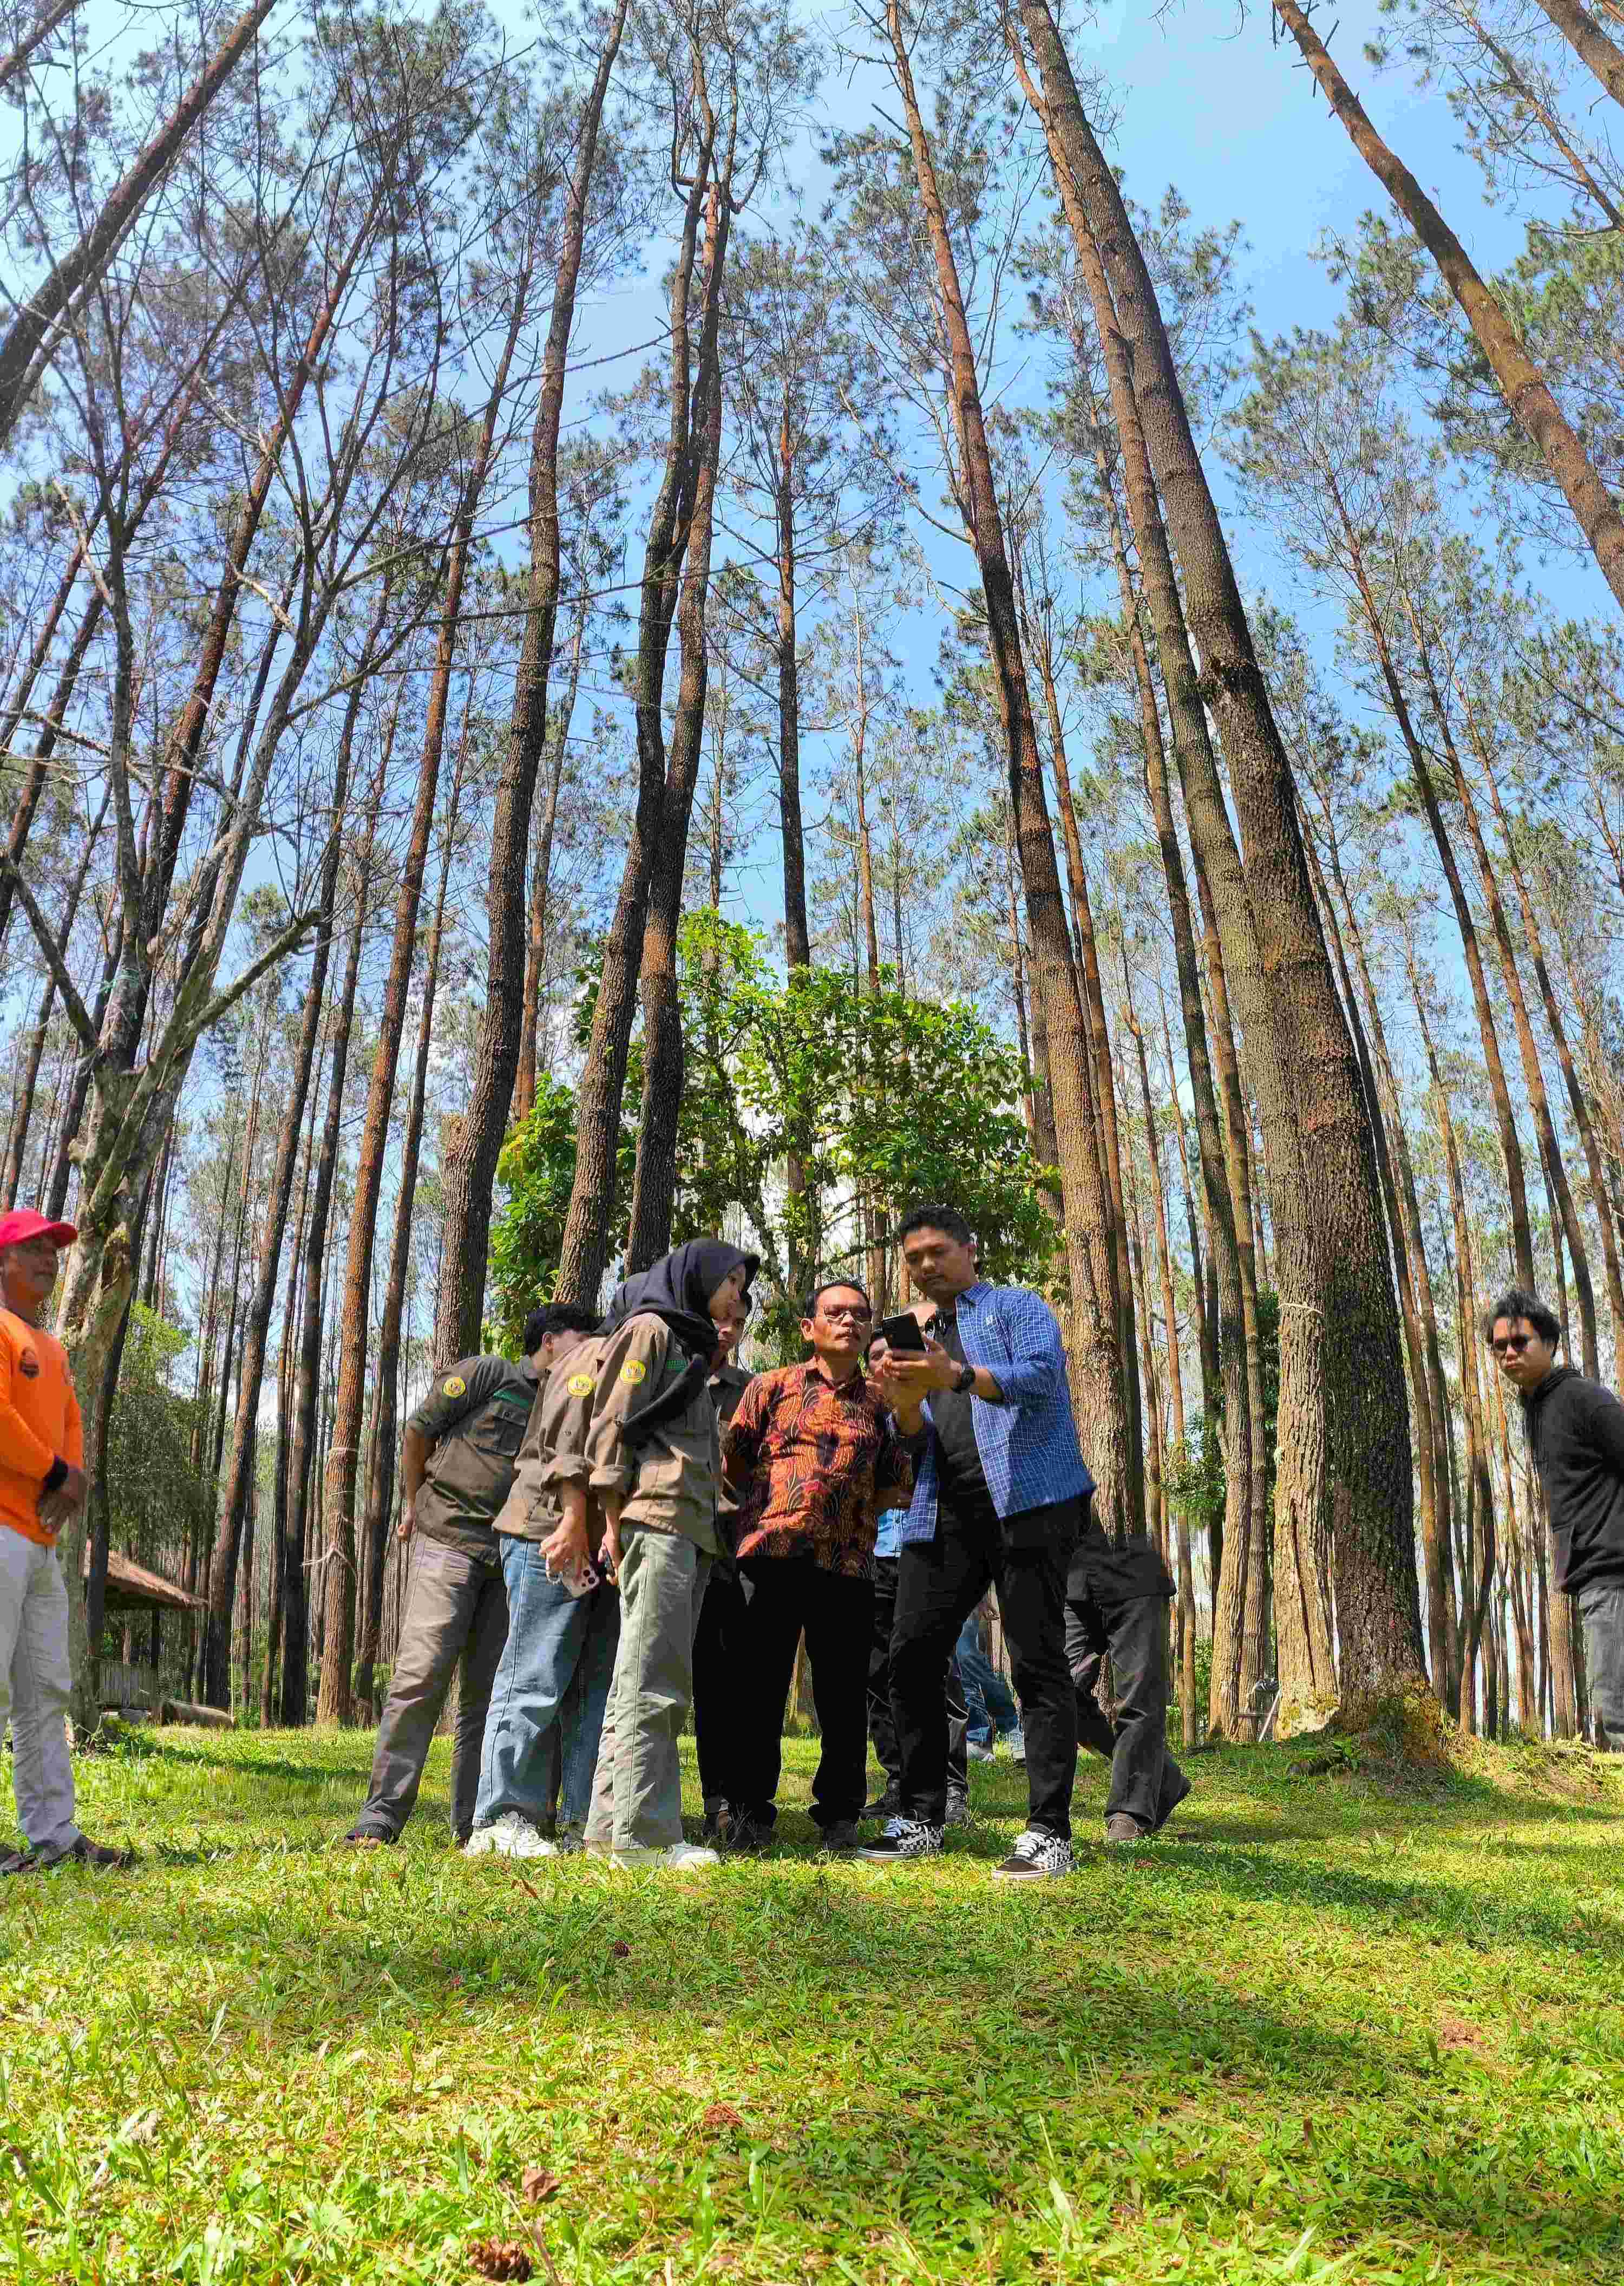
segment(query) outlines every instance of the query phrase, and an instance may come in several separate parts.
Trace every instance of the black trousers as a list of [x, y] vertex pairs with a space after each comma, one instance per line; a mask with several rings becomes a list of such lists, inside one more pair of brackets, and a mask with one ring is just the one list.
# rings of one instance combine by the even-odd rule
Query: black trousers
[[743, 1730], [742, 1677], [751, 1613], [736, 1564], [727, 1558], [713, 1565], [702, 1604], [693, 1646], [693, 1716], [701, 1791], [707, 1810], [722, 1801], [737, 1803], [742, 1778], [737, 1763], [737, 1744]]
[[[900, 1782], [901, 1755], [891, 1703], [891, 1655], [896, 1595], [897, 1557], [875, 1557], [874, 1615], [868, 1682], [868, 1722], [875, 1754], [889, 1781]], [[947, 1782], [950, 1792], [967, 1793], [967, 1752], [968, 1709], [956, 1656], [949, 1664], [946, 1697], [948, 1740]]]
[[[1186, 1790], [1182, 1771], [1167, 1748], [1166, 1601], [1175, 1591], [1165, 1568], [1148, 1539], [1135, 1540], [1118, 1550], [1090, 1518], [1071, 1553], [1067, 1585], [1066, 1653], [1075, 1690], [1078, 1742], [1109, 1760], [1112, 1769], [1105, 1816], [1127, 1813], [1147, 1829], [1158, 1825]], [[1108, 1719], [1095, 1694], [1102, 1660], [1109, 1656], [1114, 1709]]]
[[812, 1817], [823, 1827], [859, 1817], [865, 1798], [867, 1747], [866, 1683], [872, 1632], [872, 1582], [823, 1571], [809, 1558], [752, 1557], [745, 1568], [753, 1590], [738, 1664], [738, 1726], [730, 1755], [737, 1789], [728, 1793], [734, 1810], [753, 1823], [771, 1825], [782, 1763], [782, 1732], [798, 1645], [804, 1628], [822, 1754], [812, 1787]]
[[943, 1701], [948, 1668], [962, 1624], [992, 1583], [997, 1592], [1010, 1656], [1013, 1687], [1022, 1709], [1028, 1753], [1029, 1824], [1034, 1829], [1068, 1839], [1077, 1743], [1076, 1699], [1064, 1651], [1068, 1541], [1051, 1530], [1036, 1545], [1022, 1544], [1020, 1518], [966, 1520], [942, 1506], [933, 1541], [905, 1545], [899, 1557], [891, 1661], [892, 1710], [900, 1749], [903, 1814], [940, 1825], [945, 1815], [947, 1743]]

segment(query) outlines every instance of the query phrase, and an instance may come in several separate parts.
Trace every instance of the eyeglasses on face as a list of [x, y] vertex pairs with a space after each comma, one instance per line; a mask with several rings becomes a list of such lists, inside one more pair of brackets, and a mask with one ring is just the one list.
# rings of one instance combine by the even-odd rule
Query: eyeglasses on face
[[858, 1324], [866, 1325], [871, 1322], [872, 1312], [869, 1308], [860, 1305], [832, 1305], [819, 1303], [819, 1313], [830, 1321], [845, 1320]]
[[1512, 1334], [1503, 1337], [1493, 1337], [1490, 1345], [1493, 1352], [1498, 1358], [1509, 1355], [1520, 1355], [1529, 1345], [1533, 1337], [1531, 1334]]

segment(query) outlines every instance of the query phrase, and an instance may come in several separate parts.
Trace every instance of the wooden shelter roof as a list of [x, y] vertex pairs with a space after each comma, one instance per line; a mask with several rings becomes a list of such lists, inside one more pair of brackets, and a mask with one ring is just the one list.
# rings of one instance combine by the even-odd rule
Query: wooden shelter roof
[[[206, 1608], [204, 1599], [185, 1590], [160, 1574], [143, 1566], [120, 1553], [108, 1551], [105, 1605], [108, 1611], [126, 1609], [201, 1610]], [[91, 1549], [87, 1539], [83, 1565], [84, 1576], [89, 1576]]]

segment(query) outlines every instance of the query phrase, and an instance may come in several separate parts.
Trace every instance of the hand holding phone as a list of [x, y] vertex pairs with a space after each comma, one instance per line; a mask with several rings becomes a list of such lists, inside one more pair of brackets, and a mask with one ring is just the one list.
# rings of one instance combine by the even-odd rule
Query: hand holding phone
[[918, 1320], [911, 1312], [905, 1312], [883, 1320], [876, 1330], [876, 1338], [883, 1342], [889, 1352], [904, 1352], [913, 1356], [924, 1356], [926, 1350], [926, 1339]]

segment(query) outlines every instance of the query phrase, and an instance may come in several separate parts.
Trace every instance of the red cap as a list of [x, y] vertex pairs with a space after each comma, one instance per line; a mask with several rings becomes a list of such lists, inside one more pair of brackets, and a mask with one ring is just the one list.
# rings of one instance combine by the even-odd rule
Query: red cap
[[17, 1209], [0, 1215], [0, 1249], [47, 1235], [59, 1247], [72, 1243], [77, 1236], [76, 1226], [66, 1221], [52, 1222], [35, 1210]]

